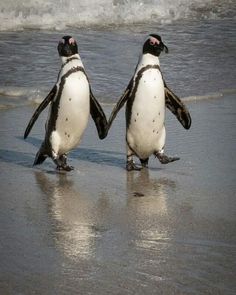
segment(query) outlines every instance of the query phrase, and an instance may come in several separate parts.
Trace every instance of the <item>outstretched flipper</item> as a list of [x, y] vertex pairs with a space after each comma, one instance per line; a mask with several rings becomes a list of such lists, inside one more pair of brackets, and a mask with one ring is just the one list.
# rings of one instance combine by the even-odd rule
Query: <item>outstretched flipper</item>
[[128, 99], [132, 90], [133, 80], [133, 78], [132, 78], [129, 83], [125, 91], [113, 109], [108, 122], [107, 131], [107, 133], [110, 128], [112, 123], [120, 109], [121, 109]]
[[[176, 95], [169, 89], [164, 80], [165, 98], [165, 104], [168, 109], [174, 114], [185, 129], [189, 129], [191, 126], [191, 117], [189, 112], [187, 108], [177, 95]], [[107, 133], [110, 128], [112, 124], [112, 123], [120, 109], [121, 109], [128, 99], [131, 92], [133, 83], [132, 84], [133, 79], [134, 78], [132, 78], [129, 84], [124, 93], [119, 100], [113, 110], [110, 116], [107, 127]]]
[[107, 120], [105, 114], [102, 109], [100, 105], [94, 96], [91, 90], [90, 91], [90, 113], [95, 123], [98, 133], [100, 139], [104, 139], [106, 136], [108, 131], [107, 128]]
[[24, 139], [27, 138], [27, 137], [31, 130], [33, 126], [40, 114], [48, 105], [53, 99], [57, 91], [57, 86], [55, 85], [45, 99], [43, 100], [34, 113], [29, 123], [28, 124], [24, 134]]
[[46, 159], [48, 156], [48, 149], [46, 147], [45, 141], [43, 141], [40, 148], [35, 157], [35, 159], [33, 165], [33, 166], [42, 164]]
[[165, 104], [168, 109], [172, 112], [183, 126], [185, 129], [189, 129], [191, 125], [191, 117], [187, 108], [177, 95], [174, 94], [168, 87], [164, 81], [165, 91]]

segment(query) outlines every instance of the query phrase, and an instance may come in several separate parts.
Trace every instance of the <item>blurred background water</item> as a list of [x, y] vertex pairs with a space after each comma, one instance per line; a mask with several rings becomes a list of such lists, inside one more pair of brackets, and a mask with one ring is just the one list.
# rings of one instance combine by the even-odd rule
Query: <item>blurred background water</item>
[[94, 93], [99, 100], [106, 103], [114, 103], [122, 93], [133, 73], [139, 57], [145, 37], [150, 33], [157, 33], [161, 35], [164, 41], [169, 48], [169, 54], [161, 54], [161, 66], [165, 79], [171, 88], [182, 98], [197, 99], [221, 96], [225, 92], [235, 92], [236, 62], [235, 58], [236, 46], [236, 21], [235, 17], [236, 1], [210, 1], [192, 0], [166, 1], [154, 0], [144, 1], [122, 0], [106, 1], [102, 0], [86, 1], [66, 1], [40, 0], [36, 2], [29, 0], [27, 1], [0, 1], [0, 61], [1, 65], [0, 80], [0, 107], [23, 105], [33, 102], [40, 102], [55, 83], [60, 66], [60, 61], [57, 51], [57, 43], [64, 34], [71, 34], [77, 40], [81, 57], [93, 88]]

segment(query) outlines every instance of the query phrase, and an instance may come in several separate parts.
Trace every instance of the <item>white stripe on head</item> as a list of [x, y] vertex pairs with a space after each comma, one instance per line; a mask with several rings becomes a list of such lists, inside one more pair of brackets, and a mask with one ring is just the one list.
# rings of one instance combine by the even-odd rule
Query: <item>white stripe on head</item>
[[71, 37], [68, 42], [70, 43], [68, 44], [75, 44], [76, 43], [74, 38]]
[[159, 45], [160, 43], [160, 41], [154, 37], [152, 36], [150, 36], [149, 39], [150, 45], [155, 45], [155, 44]]

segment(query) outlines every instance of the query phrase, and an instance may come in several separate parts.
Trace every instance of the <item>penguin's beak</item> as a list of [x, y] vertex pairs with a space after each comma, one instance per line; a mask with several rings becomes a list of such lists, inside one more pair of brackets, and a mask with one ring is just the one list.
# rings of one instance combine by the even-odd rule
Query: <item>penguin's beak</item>
[[167, 55], [169, 51], [167, 46], [163, 43], [161, 44], [163, 44], [163, 48], [166, 54], [167, 52]]

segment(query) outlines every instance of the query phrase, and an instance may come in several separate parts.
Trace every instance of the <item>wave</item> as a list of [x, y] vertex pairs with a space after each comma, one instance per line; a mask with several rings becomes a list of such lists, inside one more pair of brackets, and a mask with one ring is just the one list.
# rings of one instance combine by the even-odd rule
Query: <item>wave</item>
[[0, 110], [3, 109], [28, 105], [33, 103], [34, 104], [40, 104], [47, 94], [47, 90], [43, 89], [37, 89], [29, 87], [6, 87], [2, 86], [4, 87], [0, 87]]
[[[40, 104], [45, 97], [48, 93], [46, 89], [38, 89], [27, 87], [0, 87], [0, 110], [7, 108], [23, 106], [34, 104]], [[194, 95], [180, 98], [181, 100], [187, 103], [190, 102], [197, 102], [202, 100], [217, 99], [221, 98], [227, 95], [236, 94], [236, 89], [223, 89], [214, 93], [210, 93], [203, 95]], [[117, 102], [106, 100], [102, 98], [98, 97], [98, 99], [102, 105], [113, 105]], [[118, 96], [117, 99], [118, 101]]]
[[77, 0], [60, 1], [54, 0], [9, 0], [0, 2], [0, 13], [1, 31], [14, 31], [28, 29], [47, 29], [62, 30], [68, 27], [108, 26], [114, 25], [157, 22], [166, 23], [181, 19], [187, 19], [192, 20], [196, 19], [217, 18], [234, 18], [236, 14], [236, 4], [235, 0], [146, 0], [89, 0], [91, 1]]

